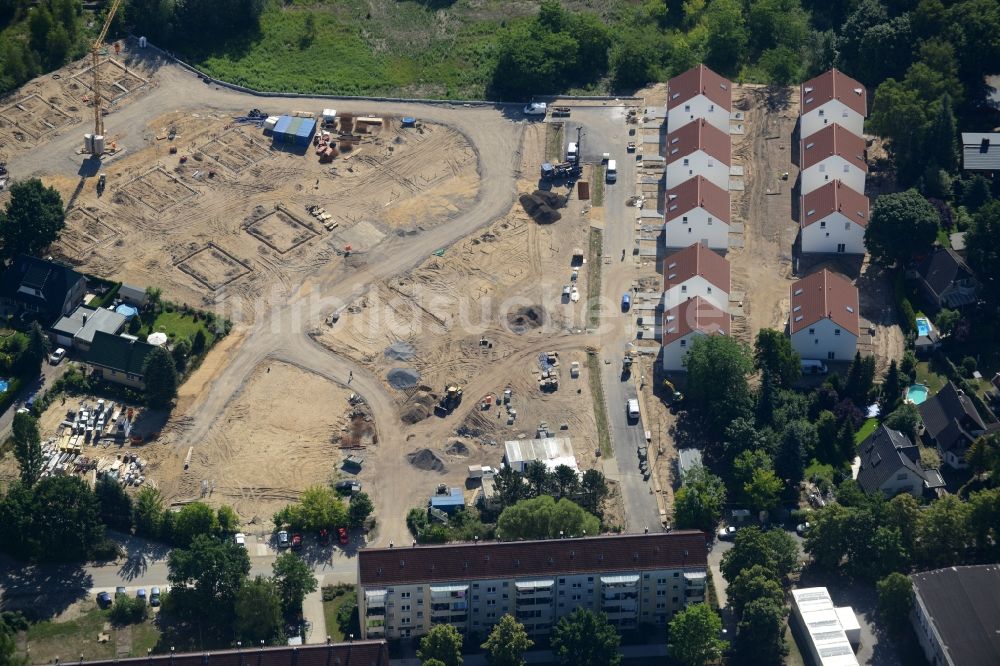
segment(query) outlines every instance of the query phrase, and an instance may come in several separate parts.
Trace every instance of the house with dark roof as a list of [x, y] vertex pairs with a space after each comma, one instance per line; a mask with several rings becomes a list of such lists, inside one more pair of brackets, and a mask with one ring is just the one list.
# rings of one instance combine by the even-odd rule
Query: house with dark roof
[[831, 69], [801, 84], [800, 89], [800, 135], [803, 139], [831, 124], [835, 123], [859, 137], [864, 134], [864, 120], [867, 115], [866, 88], [859, 82], [836, 69]]
[[0, 305], [9, 313], [33, 313], [47, 326], [61, 316], [69, 314], [81, 303], [86, 292], [86, 278], [71, 268], [55, 262], [20, 254], [0, 277]]
[[957, 566], [917, 573], [910, 576], [913, 587], [914, 601], [911, 619], [917, 637], [928, 663], [934, 666], [995, 666], [1000, 663], [1000, 564], [988, 564], [976, 566]]
[[681, 530], [664, 533], [571, 537], [553, 540], [461, 543], [406, 547], [366, 548], [358, 552], [358, 605], [362, 637], [409, 638], [425, 635], [435, 624], [450, 623], [464, 634], [486, 635], [505, 614], [515, 615], [531, 636], [546, 636], [560, 619], [580, 607], [604, 613], [617, 630], [625, 631], [647, 624], [663, 625], [679, 610], [705, 599], [707, 578], [706, 537], [701, 531]]
[[843, 184], [840, 180], [834, 180], [803, 196], [800, 213], [801, 247], [803, 253], [854, 254], [865, 255], [864, 235], [869, 221], [869, 202], [868, 197]]
[[695, 338], [704, 335], [729, 335], [731, 331], [731, 317], [727, 310], [723, 310], [710, 301], [700, 296], [694, 296], [665, 311], [662, 318], [661, 332], [662, 362], [664, 370], [670, 372], [681, 372], [685, 370], [683, 362]]
[[387, 645], [384, 640], [370, 640], [338, 643], [331, 642], [293, 646], [267, 647], [253, 647], [184, 653], [173, 652], [134, 658], [120, 658], [83, 662], [74, 662], [84, 666], [389, 666], [390, 660]]
[[969, 397], [950, 380], [938, 393], [918, 406], [924, 427], [923, 437], [926, 443], [937, 448], [944, 463], [955, 469], [966, 469], [965, 455], [968, 448], [975, 439], [986, 431], [986, 426], [975, 405]]
[[970, 171], [976, 171], [990, 173], [1000, 172], [1000, 133], [982, 133], [962, 132], [961, 137], [962, 143], [963, 169]]
[[674, 188], [697, 175], [701, 175], [721, 189], [728, 191], [731, 160], [731, 143], [729, 134], [725, 133], [703, 119], [698, 119], [679, 128], [671, 130], [666, 139], [665, 155], [666, 167], [666, 188]]
[[960, 308], [975, 303], [979, 285], [972, 271], [961, 256], [951, 248], [937, 247], [921, 261], [917, 264], [916, 271], [917, 278], [924, 293], [939, 308]]
[[697, 119], [704, 119], [726, 134], [730, 133], [730, 122], [732, 91], [732, 83], [703, 64], [700, 64], [668, 80], [667, 114], [667, 125], [670, 130], [681, 127]]
[[865, 181], [868, 169], [867, 164], [865, 139], [834, 123], [801, 140], [800, 161], [801, 195], [806, 195], [828, 183], [837, 180], [859, 193], [865, 193]]
[[664, 215], [664, 240], [666, 248], [681, 248], [699, 242], [714, 250], [725, 252], [728, 250], [731, 215], [730, 193], [702, 176], [698, 175], [665, 192], [666, 208]]
[[695, 243], [669, 256], [664, 260], [663, 303], [664, 310], [669, 310], [687, 300], [698, 296], [710, 302], [721, 310], [728, 310], [731, 282], [731, 273], [729, 261], [701, 243]]
[[95, 331], [88, 353], [84, 357], [85, 362], [92, 367], [94, 374], [105, 380], [139, 389], [145, 389], [143, 370], [146, 358], [155, 346], [132, 338], [114, 335], [101, 331]]
[[935, 469], [925, 469], [920, 462], [919, 448], [904, 433], [889, 428], [882, 424], [862, 442], [859, 450], [860, 466], [856, 479], [864, 491], [869, 494], [880, 492], [890, 498], [904, 492], [908, 493], [918, 498], [944, 486], [944, 482], [939, 471]]
[[790, 301], [789, 332], [793, 348], [798, 352], [802, 359], [848, 361], [854, 357], [860, 330], [858, 290], [847, 278], [823, 269], [793, 283], [790, 288]]

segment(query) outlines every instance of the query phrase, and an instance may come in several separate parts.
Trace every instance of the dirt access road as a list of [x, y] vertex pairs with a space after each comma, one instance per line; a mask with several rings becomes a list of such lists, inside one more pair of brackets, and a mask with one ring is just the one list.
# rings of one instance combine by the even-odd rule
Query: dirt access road
[[[298, 366], [344, 385], [353, 371], [350, 387], [366, 399], [380, 428], [380, 448], [401, 454], [405, 445], [399, 437], [397, 409], [376, 378], [350, 360], [330, 353], [307, 335], [327, 314], [356, 299], [372, 283], [412, 268], [440, 247], [446, 247], [507, 212], [513, 202], [524, 126], [517, 116], [505, 117], [503, 109], [486, 106], [375, 103], [349, 99], [350, 106], [358, 113], [407, 115], [450, 126], [463, 134], [475, 150], [481, 184], [475, 203], [449, 223], [421, 233], [389, 239], [367, 254], [359, 267], [318, 268], [285, 288], [285, 293], [256, 309], [252, 324], [237, 325], [232, 336], [217, 349], [184, 388], [168, 432], [179, 452], [198, 445], [242, 390], [257, 367], [271, 358]], [[168, 110], [199, 112], [211, 111], [239, 115], [256, 106], [262, 106], [269, 100], [207, 84], [177, 65], [164, 62], [156, 70], [157, 86], [140, 100], [108, 116], [106, 123], [121, 145], [140, 145], [150, 117]], [[72, 132], [10, 160], [12, 171], [22, 176], [67, 176], [83, 174], [82, 158], [75, 152], [80, 142], [79, 132]], [[337, 105], [337, 100], [311, 98], [273, 99], [271, 106], [320, 109]], [[379, 534], [379, 543], [406, 539], [404, 525], [385, 525]], [[388, 493], [375, 493], [380, 505], [399, 500]]]

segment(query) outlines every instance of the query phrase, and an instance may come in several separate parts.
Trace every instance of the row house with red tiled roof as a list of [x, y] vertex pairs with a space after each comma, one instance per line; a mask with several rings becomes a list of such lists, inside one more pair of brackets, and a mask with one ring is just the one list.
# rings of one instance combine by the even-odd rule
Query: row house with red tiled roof
[[844, 276], [823, 269], [793, 283], [790, 288], [790, 312], [788, 328], [792, 346], [802, 359], [825, 361], [849, 361], [854, 357], [860, 332], [859, 297], [857, 288]]

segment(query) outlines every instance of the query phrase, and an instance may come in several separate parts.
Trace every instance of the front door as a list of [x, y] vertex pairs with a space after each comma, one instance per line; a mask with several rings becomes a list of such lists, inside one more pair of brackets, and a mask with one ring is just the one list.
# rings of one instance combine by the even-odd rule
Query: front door
[[844, 253], [846, 250], [846, 245], [843, 243], [841, 243], [837, 245], [837, 252], [840, 253]]

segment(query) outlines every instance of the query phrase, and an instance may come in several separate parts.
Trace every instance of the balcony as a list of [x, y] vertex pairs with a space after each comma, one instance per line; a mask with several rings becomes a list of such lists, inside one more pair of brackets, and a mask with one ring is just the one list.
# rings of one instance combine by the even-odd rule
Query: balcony
[[365, 590], [365, 604], [367, 608], [384, 608], [386, 604], [386, 600], [387, 594], [386, 590], [383, 589], [379, 590]]
[[366, 628], [369, 632], [373, 629], [382, 628], [385, 624], [384, 619], [378, 618], [366, 618], [365, 624]]
[[536, 606], [551, 606], [553, 600], [551, 596], [547, 596], [542, 598], [537, 597], [531, 598], [533, 597], [526, 598], [518, 597], [516, 600], [516, 604], [517, 608]]
[[516, 595], [517, 599], [528, 598], [548, 597], [551, 598], [555, 581], [554, 579], [539, 580], [515, 582]]
[[383, 606], [382, 608], [376, 607], [374, 608], [370, 607], [366, 609], [365, 617], [373, 617], [384, 618], [386, 614], [386, 610]]
[[465, 599], [470, 585], [442, 585], [440, 586], [430, 586], [430, 594], [432, 602], [449, 602], [456, 599]]
[[635, 616], [638, 606], [634, 600], [629, 602], [616, 602], [612, 604], [603, 604], [601, 610], [610, 615], [616, 613], [627, 613]]

